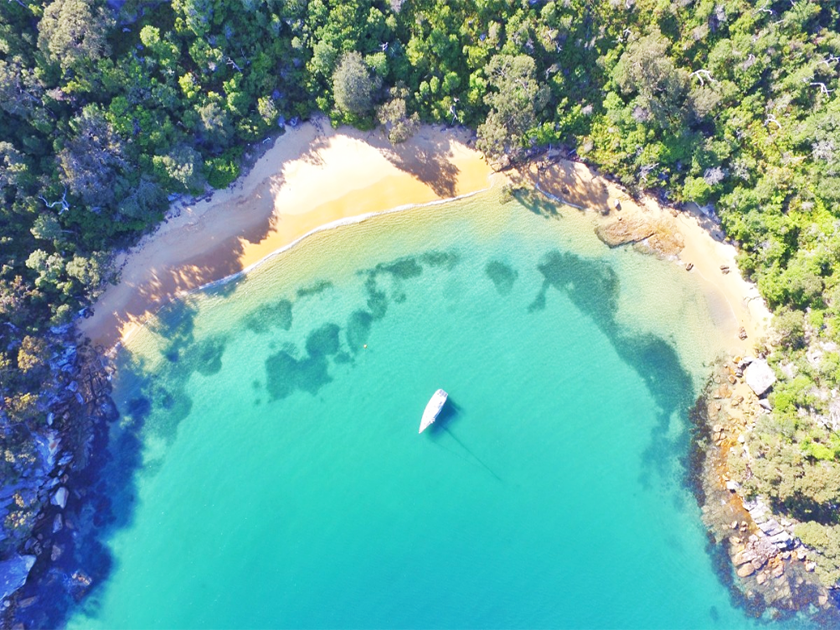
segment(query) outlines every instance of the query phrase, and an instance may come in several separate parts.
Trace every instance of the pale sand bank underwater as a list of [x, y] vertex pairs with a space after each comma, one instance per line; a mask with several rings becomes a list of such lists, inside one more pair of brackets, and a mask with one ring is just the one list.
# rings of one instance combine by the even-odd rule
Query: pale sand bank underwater
[[[393, 148], [379, 132], [363, 132], [345, 127], [334, 131], [324, 119], [315, 119], [280, 137], [248, 174], [210, 199], [169, 212], [174, 216], [117, 261], [121, 267], [119, 283], [108, 287], [95, 305], [94, 316], [79, 322], [79, 330], [96, 344], [109, 347], [127, 340], [160, 306], [179, 295], [246, 270], [318, 229], [391, 210], [474, 193], [489, 187], [495, 174], [479, 152], [469, 147], [469, 133], [425, 126], [408, 142]], [[736, 249], [713, 237], [690, 213], [678, 213], [676, 217], [653, 200], [634, 201], [617, 186], [583, 164], [559, 160], [540, 169], [532, 168], [528, 178], [542, 190], [573, 206], [600, 211], [613, 210], [611, 218], [602, 218], [600, 212], [586, 214], [595, 223], [616, 220], [613, 203], [620, 199], [622, 219], [639, 213], [661, 225], [680, 246], [679, 260], [693, 265], [692, 272], [700, 277], [725, 347], [734, 354], [749, 354], [755, 343], [766, 334], [770, 316], [754, 285], [742, 279], [735, 263]], [[747, 340], [737, 339], [740, 326], [747, 330]], [[732, 270], [726, 275], [719, 270], [723, 264]]]

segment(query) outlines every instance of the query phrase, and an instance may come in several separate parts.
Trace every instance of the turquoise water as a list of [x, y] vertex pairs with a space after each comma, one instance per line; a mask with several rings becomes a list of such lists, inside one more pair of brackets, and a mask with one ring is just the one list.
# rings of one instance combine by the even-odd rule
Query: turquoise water
[[[754, 624], [730, 603], [729, 593], [715, 576], [697, 506], [683, 484], [687, 411], [719, 349], [705, 297], [675, 265], [625, 249], [608, 250], [594, 238], [589, 220], [575, 211], [498, 200], [493, 191], [475, 198], [381, 217], [312, 237], [243, 279], [198, 294], [166, 311], [123, 350], [115, 395], [124, 415], [114, 433], [113, 483], [120, 486], [133, 455], [143, 462], [114, 499], [121, 518], [107, 539], [114, 560], [111, 574], [70, 622], [71, 628], [542, 628], [741, 628]], [[436, 426], [419, 437], [416, 431], [424, 404], [438, 386], [449, 390], [451, 400]]]

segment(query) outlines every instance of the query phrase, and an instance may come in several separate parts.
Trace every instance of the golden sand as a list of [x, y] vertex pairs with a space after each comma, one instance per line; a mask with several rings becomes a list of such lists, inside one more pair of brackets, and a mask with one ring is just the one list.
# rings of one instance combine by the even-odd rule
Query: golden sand
[[[379, 132], [361, 132], [350, 128], [332, 129], [323, 118], [314, 120], [280, 137], [247, 175], [206, 201], [174, 209], [172, 215], [156, 232], [144, 238], [134, 249], [119, 256], [120, 275], [118, 284], [108, 287], [95, 305], [94, 316], [79, 322], [79, 330], [96, 344], [109, 348], [127, 339], [147, 318], [173, 297], [242, 271], [323, 226], [393, 209], [476, 192], [488, 188], [494, 173], [479, 153], [470, 147], [469, 134], [425, 126], [408, 142], [393, 148]], [[754, 285], [742, 279], [735, 264], [736, 249], [700, 224], [703, 216], [672, 212], [650, 199], [633, 200], [618, 186], [581, 163], [560, 161], [507, 175], [516, 182], [527, 181], [572, 206], [591, 211], [595, 223], [631, 219], [635, 214], [657, 226], [662, 241], [680, 264], [689, 265], [705, 286], [713, 317], [733, 354], [748, 354], [756, 342], [766, 335], [770, 316]], [[747, 340], [738, 339], [739, 328], [745, 328]], [[730, 273], [722, 274], [721, 265], [730, 267]]]
[[394, 148], [377, 132], [367, 133], [344, 127], [337, 132], [319, 118], [281, 136], [251, 170], [228, 189], [214, 194], [212, 198], [183, 208], [137, 246], [119, 257], [119, 283], [108, 287], [96, 303], [93, 316], [79, 322], [80, 332], [106, 349], [124, 341], [166, 302], [178, 295], [241, 271], [324, 225], [408, 205], [416, 205], [488, 189], [493, 171], [478, 152], [468, 146], [470, 135], [426, 126], [411, 140]]
[[[672, 258], [700, 279], [714, 320], [724, 341], [724, 347], [733, 354], [745, 356], [753, 353], [756, 343], [761, 342], [768, 334], [771, 316], [755, 285], [743, 279], [736, 265], [737, 249], [724, 241], [723, 233], [698, 210], [677, 212], [665, 207], [648, 197], [635, 200], [617, 184], [598, 174], [596, 170], [581, 163], [564, 160], [548, 163], [534, 163], [518, 174], [519, 181], [536, 185], [539, 189], [568, 204], [583, 210], [591, 210], [596, 226], [618, 222], [629, 223], [639, 222], [647, 224], [652, 248]], [[743, 328], [747, 339], [740, 339], [739, 332]]]

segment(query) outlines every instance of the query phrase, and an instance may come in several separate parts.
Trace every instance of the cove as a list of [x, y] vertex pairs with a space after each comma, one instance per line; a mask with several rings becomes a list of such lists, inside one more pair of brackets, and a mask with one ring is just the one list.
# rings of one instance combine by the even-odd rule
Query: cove
[[[112, 462], [104, 480], [113, 505], [102, 536], [111, 556], [111, 570], [69, 622], [70, 628], [464, 628], [753, 628], [759, 623], [734, 606], [711, 561], [697, 506], [684, 484], [688, 436], [687, 415], [720, 348], [706, 298], [679, 267], [626, 249], [609, 250], [596, 240], [585, 215], [525, 198], [504, 202], [494, 190], [469, 199], [384, 216], [315, 235], [240, 279], [207, 289], [165, 309], [121, 351], [114, 395], [122, 414], [111, 431]], [[419, 437], [417, 427], [425, 402], [441, 386], [451, 397], [436, 425]]]

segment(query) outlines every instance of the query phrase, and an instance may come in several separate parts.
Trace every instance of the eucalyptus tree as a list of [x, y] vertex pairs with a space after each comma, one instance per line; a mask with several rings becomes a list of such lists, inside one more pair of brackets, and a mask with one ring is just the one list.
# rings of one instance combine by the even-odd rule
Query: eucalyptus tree
[[538, 117], [550, 98], [550, 90], [536, 79], [536, 64], [529, 55], [495, 55], [490, 61], [485, 71], [489, 88], [484, 98], [485, 102], [491, 108], [486, 120], [478, 128], [478, 147], [490, 156], [497, 158], [507, 155], [514, 160], [522, 156], [529, 145], [528, 132], [534, 129], [538, 122]]
[[108, 30], [114, 23], [104, 5], [91, 0], [53, 0], [44, 10], [42, 19], [39, 23], [39, 47], [51, 60], [65, 69], [69, 68], [81, 62], [93, 62], [109, 54], [110, 48], [107, 40]]
[[360, 118], [368, 116], [373, 111], [375, 93], [379, 87], [379, 81], [371, 72], [365, 63], [360, 53], [353, 51], [344, 54], [339, 60], [333, 75], [333, 94], [336, 105], [339, 109]]

